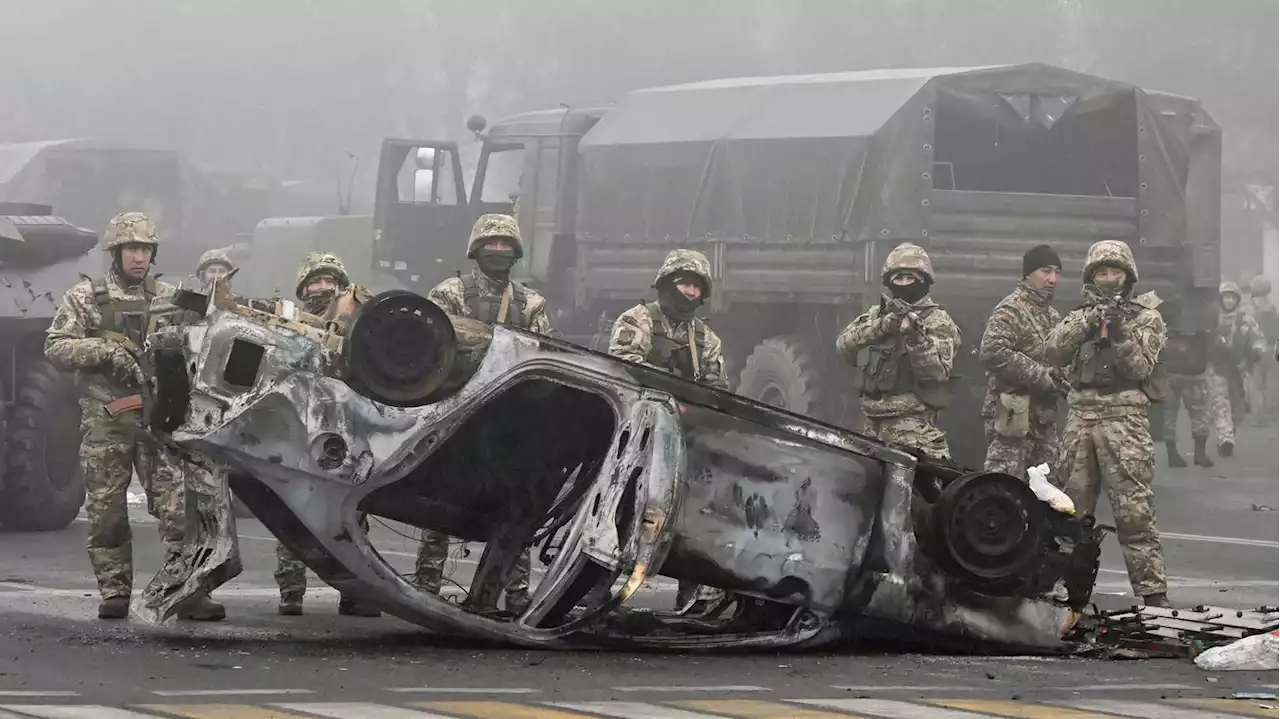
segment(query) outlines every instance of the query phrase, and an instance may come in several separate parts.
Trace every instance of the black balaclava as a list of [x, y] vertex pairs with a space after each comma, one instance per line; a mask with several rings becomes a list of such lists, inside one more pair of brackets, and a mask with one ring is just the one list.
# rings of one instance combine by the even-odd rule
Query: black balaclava
[[[677, 323], [691, 321], [697, 308], [703, 304], [703, 298], [691, 299], [683, 294], [676, 285], [680, 282], [688, 282], [692, 281], [702, 285], [701, 280], [685, 275], [678, 275], [667, 278], [660, 282], [657, 288], [659, 306], [667, 317]], [[704, 285], [703, 289], [704, 295], [706, 290]]]
[[886, 281], [886, 285], [890, 292], [895, 298], [900, 299], [910, 304], [914, 304], [929, 294], [929, 285], [922, 277], [915, 275], [915, 282], [905, 285], [899, 285], [892, 282], [893, 275], [891, 274]]
[[511, 270], [516, 261], [514, 249], [499, 250], [486, 247], [482, 247], [477, 251], [476, 262], [482, 272], [490, 278], [501, 281], [507, 281]]

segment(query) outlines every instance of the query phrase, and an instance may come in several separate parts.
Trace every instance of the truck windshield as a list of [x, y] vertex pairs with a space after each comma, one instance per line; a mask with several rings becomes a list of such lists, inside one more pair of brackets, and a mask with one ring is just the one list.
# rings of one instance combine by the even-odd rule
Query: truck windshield
[[516, 143], [503, 143], [488, 147], [482, 159], [483, 182], [480, 192], [481, 203], [512, 203], [519, 197], [524, 160], [524, 145]]

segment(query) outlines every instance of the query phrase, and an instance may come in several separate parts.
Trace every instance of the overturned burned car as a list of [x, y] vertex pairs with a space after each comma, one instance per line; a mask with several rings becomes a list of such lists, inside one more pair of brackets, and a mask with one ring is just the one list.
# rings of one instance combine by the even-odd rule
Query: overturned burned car
[[[852, 636], [920, 634], [1053, 650], [1087, 603], [1095, 579], [1102, 531], [1088, 518], [1055, 513], [1018, 479], [924, 461], [879, 441], [557, 340], [449, 316], [418, 294], [395, 290], [369, 298], [347, 317], [313, 318], [282, 302], [244, 301], [216, 286], [209, 296], [182, 291], [175, 301], [189, 319], [153, 333], [156, 381], [146, 419], [188, 469], [188, 486], [201, 508], [196, 536], [184, 557], [163, 569], [133, 605], [136, 616], [162, 622], [182, 600], [225, 582], [240, 570], [228, 487], [316, 574], [344, 593], [359, 593], [398, 617], [438, 632], [534, 647], [617, 646], [676, 649], [814, 647]], [[418, 590], [381, 557], [357, 522], [362, 512], [486, 545], [465, 600], [458, 603]], [[656, 574], [726, 589], [724, 601], [699, 611], [657, 611], [635, 607], [643, 583]], [[547, 567], [520, 613], [497, 607], [505, 577], [525, 547]]]

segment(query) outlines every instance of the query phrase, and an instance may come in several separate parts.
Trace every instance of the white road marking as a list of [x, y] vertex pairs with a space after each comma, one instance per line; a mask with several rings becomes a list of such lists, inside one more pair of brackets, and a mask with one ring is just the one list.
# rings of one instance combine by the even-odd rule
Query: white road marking
[[773, 691], [769, 688], [750, 685], [722, 685], [700, 686], [620, 686], [610, 687], [612, 691], [627, 692], [752, 692]]
[[955, 691], [986, 691], [986, 687], [976, 686], [930, 685], [831, 685], [832, 689], [847, 691], [875, 691], [879, 692], [900, 691], [944, 691], [948, 692]]
[[1083, 691], [1131, 691], [1154, 690], [1190, 689], [1194, 686], [1184, 684], [1171, 683], [1167, 684], [1101, 684], [1066, 686], [1055, 686], [1038, 688], [1037, 691], [1070, 691], [1074, 692]]
[[1170, 532], [1160, 531], [1159, 535], [1163, 538], [1177, 539], [1187, 541], [1238, 545], [1274, 548], [1280, 547], [1280, 541], [1243, 538]]
[[156, 719], [154, 715], [140, 713], [112, 707], [96, 705], [63, 706], [49, 705], [6, 705], [1, 708], [25, 715], [47, 719]]
[[604, 701], [602, 702], [564, 702], [548, 703], [549, 706], [621, 719], [711, 719], [712, 715], [680, 709], [660, 706], [646, 703], [615, 701]]
[[892, 700], [878, 699], [804, 699], [791, 701], [798, 703], [849, 712], [869, 714], [887, 719], [992, 719], [988, 715]]
[[435, 687], [423, 686], [417, 687], [386, 688], [385, 691], [401, 693], [439, 693], [462, 694], [527, 694], [540, 693], [541, 689], [531, 688], [512, 688], [508, 687], [490, 688], [448, 687]]
[[1069, 702], [1067, 706], [1140, 719], [1240, 719], [1240, 715], [1215, 712], [1204, 709], [1188, 709], [1178, 708], [1172, 705], [1142, 702], [1111, 700], [1086, 700]]
[[283, 703], [272, 705], [286, 710], [302, 712], [331, 719], [451, 719], [439, 714], [410, 709], [370, 703]]
[[32, 697], [73, 697], [80, 696], [80, 693], [75, 691], [52, 691], [30, 690], [0, 690], [0, 697], [17, 697], [21, 698]]
[[211, 690], [152, 690], [153, 694], [165, 697], [188, 697], [250, 695], [272, 695], [287, 694], [291, 695], [304, 694], [314, 694], [314, 690], [304, 689], [213, 689]]

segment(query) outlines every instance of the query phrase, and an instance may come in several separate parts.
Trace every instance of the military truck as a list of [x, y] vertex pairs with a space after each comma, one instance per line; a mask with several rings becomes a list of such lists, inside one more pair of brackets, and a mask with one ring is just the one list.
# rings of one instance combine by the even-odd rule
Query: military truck
[[64, 528], [77, 516], [86, 496], [79, 465], [80, 417], [73, 377], [54, 368], [43, 356], [43, 340], [63, 293], [80, 279], [80, 274], [97, 274], [101, 258], [91, 250], [97, 245], [97, 233], [76, 226], [52, 214], [51, 206], [19, 203], [0, 203], [0, 401], [0, 524], [17, 531], [44, 531]]
[[[968, 381], [941, 418], [959, 462], [978, 465], [985, 445], [978, 409], [987, 384], [976, 353], [991, 308], [1019, 279], [1022, 253], [1038, 242], [1052, 243], [1066, 264], [1057, 302], [1064, 311], [1078, 305], [1084, 255], [1091, 242], [1108, 237], [1129, 241], [1140, 265], [1141, 286], [1177, 303], [1173, 322], [1189, 331], [1208, 328], [1218, 278], [1221, 130], [1196, 100], [1037, 63], [996, 67], [889, 70], [720, 80], [633, 91], [614, 106], [523, 113], [486, 127], [482, 117], [468, 123], [483, 142], [469, 202], [455, 181], [452, 198], [433, 192], [461, 175], [455, 144], [395, 139], [383, 142], [375, 212], [374, 257], [420, 291], [465, 265], [463, 240], [467, 222], [481, 212], [510, 212], [518, 196], [520, 224], [527, 248], [517, 273], [548, 296], [560, 330], [582, 342], [600, 341], [602, 326], [649, 293], [655, 269], [673, 246], [702, 250], [711, 261], [716, 286], [708, 305], [711, 323], [722, 337], [735, 392], [847, 427], [857, 414], [852, 371], [833, 350], [843, 325], [878, 300], [883, 259], [898, 242], [916, 242], [929, 250], [938, 276], [934, 296], [958, 321], [964, 342], [957, 370]], [[409, 190], [418, 173], [430, 173], [432, 192]], [[422, 148], [430, 149], [431, 167], [417, 161]]]

